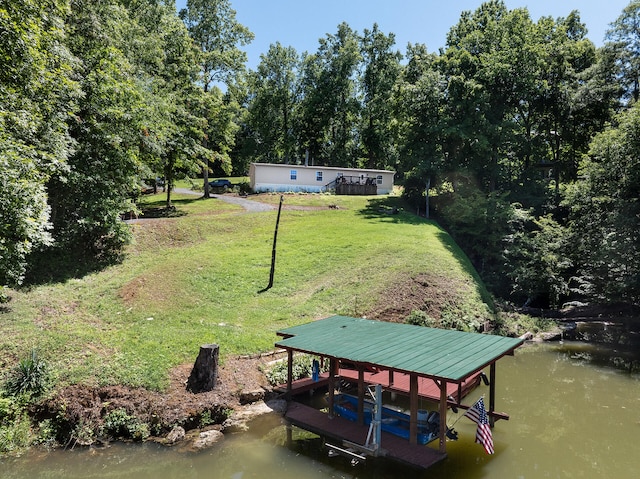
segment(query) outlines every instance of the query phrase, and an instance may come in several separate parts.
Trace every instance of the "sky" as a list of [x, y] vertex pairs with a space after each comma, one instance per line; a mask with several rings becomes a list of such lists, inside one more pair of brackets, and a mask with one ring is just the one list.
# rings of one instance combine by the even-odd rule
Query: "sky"
[[[318, 46], [318, 39], [337, 32], [338, 25], [344, 21], [353, 29], [360, 33], [377, 23], [381, 32], [395, 35], [397, 49], [404, 53], [408, 43], [424, 43], [430, 52], [436, 52], [445, 45], [447, 32], [459, 21], [461, 12], [468, 10], [474, 11], [482, 4], [482, 0], [261, 0], [231, 0], [232, 7], [236, 12], [237, 21], [250, 29], [255, 35], [254, 42], [243, 48], [248, 54], [248, 68], [255, 69], [260, 61], [260, 55], [267, 52], [270, 45], [279, 42], [285, 47], [293, 46], [299, 54], [303, 52], [316, 53]], [[601, 46], [609, 24], [615, 21], [631, 0], [504, 0], [508, 9], [527, 7], [531, 17], [535, 21], [544, 16], [565, 17], [573, 10], [578, 10], [582, 21], [588, 29], [588, 36], [596, 46]], [[185, 6], [187, 0], [176, 0], [178, 11]]]

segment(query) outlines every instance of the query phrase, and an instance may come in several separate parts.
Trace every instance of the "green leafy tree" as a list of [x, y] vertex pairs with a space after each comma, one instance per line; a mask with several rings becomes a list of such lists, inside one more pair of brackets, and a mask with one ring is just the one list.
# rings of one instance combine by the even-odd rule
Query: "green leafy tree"
[[185, 22], [190, 35], [202, 53], [200, 57], [201, 69], [201, 80], [205, 91], [209, 90], [214, 83], [221, 82], [230, 83], [238, 72], [243, 71], [246, 60], [246, 53], [239, 48], [250, 43], [255, 38], [251, 31], [236, 20], [236, 11], [232, 9], [230, 0], [187, 0], [186, 9], [182, 9], [179, 14], [181, 19]]
[[578, 162], [582, 154], [587, 151], [590, 138], [578, 133], [583, 120], [575, 106], [574, 98], [578, 91], [582, 80], [580, 75], [595, 63], [595, 47], [586, 37], [586, 27], [580, 21], [579, 15], [575, 10], [566, 18], [562, 18], [555, 22], [549, 19], [544, 22], [544, 29], [551, 40], [551, 44], [544, 59], [544, 68], [541, 75], [544, 87], [536, 100], [539, 119], [539, 132], [546, 138], [548, 142], [554, 180], [555, 194], [555, 204], [560, 203], [560, 183], [573, 181], [577, 175]]
[[2, 173], [0, 180], [0, 285], [18, 285], [22, 283], [32, 251], [51, 244], [50, 210], [47, 200], [46, 183], [51, 176], [65, 170], [67, 159], [74, 146], [68, 134], [67, 120], [74, 110], [78, 90], [71, 73], [74, 60], [65, 45], [66, 32], [63, 21], [68, 12], [68, 3], [63, 0], [36, 1], [32, 0], [3, 1], [0, 5], [0, 169]]
[[334, 166], [353, 167], [357, 165], [359, 154], [359, 141], [354, 132], [358, 131], [358, 124], [360, 117], [360, 105], [358, 98], [357, 72], [362, 60], [360, 51], [358, 34], [345, 23], [341, 23], [335, 35], [330, 34], [319, 40], [320, 44], [317, 52], [304, 58], [301, 90], [302, 96], [300, 111], [300, 146], [308, 151], [312, 163]]
[[450, 31], [447, 37], [447, 47], [438, 63], [448, 82], [447, 94], [448, 126], [444, 130], [445, 153], [450, 171], [461, 169], [471, 172], [484, 191], [489, 192], [516, 187], [524, 172], [531, 166], [531, 139], [537, 132], [532, 106], [541, 86], [539, 79], [543, 62], [542, 53], [547, 47], [525, 9], [508, 10], [502, 1], [484, 2], [475, 12], [463, 12], [459, 22]]
[[166, 15], [159, 27], [164, 49], [164, 61], [155, 84], [155, 94], [162, 98], [162, 102], [158, 104], [159, 111], [166, 120], [153, 133], [161, 145], [160, 154], [164, 175], [168, 184], [166, 204], [167, 208], [171, 207], [171, 194], [178, 172], [195, 173], [202, 170], [207, 164], [212, 155], [211, 151], [203, 145], [207, 126], [207, 106], [206, 93], [197, 84], [199, 72], [199, 51], [195, 48], [184, 25], [177, 17]]
[[507, 64], [498, 61], [503, 51], [502, 47], [505, 36], [504, 19], [509, 13], [502, 1], [484, 2], [475, 12], [463, 12], [458, 23], [452, 28], [447, 36], [447, 46], [439, 66], [448, 79], [447, 95], [449, 124], [445, 131], [445, 151], [450, 171], [465, 170], [475, 175], [477, 184], [486, 192], [494, 191], [498, 174], [497, 165], [498, 151], [509, 105], [505, 97], [510, 81]]
[[395, 34], [386, 35], [380, 31], [378, 25], [374, 24], [371, 30], [365, 29], [361, 42], [364, 70], [362, 77], [363, 104], [361, 121], [362, 125], [361, 129], [362, 143], [367, 167], [380, 169], [395, 168], [397, 157], [397, 133], [393, 101], [396, 84], [401, 72], [400, 60], [403, 58], [399, 51], [394, 51], [395, 39]]
[[247, 175], [250, 167], [250, 163], [255, 161], [255, 156], [258, 146], [254, 135], [249, 124], [249, 111], [251, 94], [250, 93], [248, 74], [238, 75], [235, 81], [228, 85], [227, 94], [229, 98], [228, 104], [234, 112], [234, 122], [236, 126], [234, 139], [230, 154], [233, 159], [232, 165], [232, 175], [239, 176]]
[[[526, 9], [508, 10], [503, 1], [484, 2], [475, 12], [464, 12], [447, 37], [447, 47], [435, 62], [447, 82], [442, 143], [443, 147], [442, 192], [437, 209], [454, 236], [471, 256], [486, 280], [502, 291], [507, 291], [505, 279], [514, 271], [523, 278], [515, 292], [533, 296], [543, 294], [555, 305], [566, 292], [567, 277], [572, 271], [561, 255], [564, 242], [552, 244], [547, 236], [563, 232], [561, 201], [563, 188], [576, 180], [579, 162], [595, 132], [603, 127], [615, 105], [615, 89], [611, 87], [611, 55], [605, 52], [597, 55], [577, 12], [555, 20], [547, 16], [533, 23]], [[513, 229], [514, 211], [533, 209], [529, 228]], [[506, 265], [500, 250], [509, 243], [509, 261]], [[478, 215], [473, 226], [462, 212], [471, 212]], [[550, 211], [556, 215], [553, 220], [545, 217]], [[539, 279], [535, 284], [526, 277]]]
[[539, 117], [533, 107], [542, 84], [537, 80], [544, 64], [540, 33], [524, 9], [509, 11], [502, 1], [484, 2], [475, 12], [463, 12], [458, 23], [450, 31], [447, 37], [447, 48], [435, 62], [445, 81], [441, 134], [443, 163], [440, 169], [439, 194], [434, 206], [441, 220], [470, 257], [485, 281], [497, 291], [506, 291], [502, 250], [506, 239], [512, 232], [512, 219], [516, 214], [510, 197], [517, 194], [529, 175], [527, 171], [545, 144], [534, 145], [532, 140], [536, 136]]
[[73, 0], [73, 13], [68, 20], [70, 49], [78, 59], [75, 70], [83, 95], [70, 127], [70, 133], [78, 145], [68, 161], [69, 170], [52, 178], [48, 186], [55, 235], [59, 249], [99, 258], [108, 258], [118, 254], [121, 248], [129, 240], [129, 229], [120, 219], [120, 214], [131, 207], [130, 196], [137, 188], [140, 168], [139, 155], [141, 120], [138, 113], [141, 109], [142, 96], [134, 77], [134, 70], [122, 51], [121, 24], [128, 22], [128, 10], [115, 2], [94, 2], [83, 0]]
[[249, 109], [249, 122], [258, 147], [255, 158], [277, 163], [281, 162], [288, 163], [294, 159], [296, 142], [295, 130], [296, 122], [296, 116], [299, 100], [299, 87], [298, 76], [299, 60], [295, 49], [291, 47], [283, 47], [279, 42], [270, 46], [269, 51], [261, 57], [261, 61], [256, 71], [250, 76], [253, 94]]
[[510, 280], [510, 290], [503, 293], [514, 300], [519, 300], [525, 304], [546, 304], [555, 308], [560, 306], [562, 301], [570, 295], [569, 278], [573, 266], [567, 252], [570, 245], [566, 229], [549, 215], [535, 219], [530, 212], [516, 208], [510, 222], [510, 232], [505, 237], [504, 254], [505, 260], [510, 267], [504, 272]]
[[[449, 125], [445, 132], [445, 151], [451, 170], [465, 169], [473, 173], [485, 191], [510, 190], [518, 200], [534, 201], [541, 196], [542, 166], [553, 173], [556, 203], [559, 199], [561, 182], [571, 182], [575, 177], [579, 158], [586, 150], [595, 125], [593, 113], [606, 111], [608, 107], [601, 108], [602, 100], [585, 94], [587, 90], [582, 88], [596, 61], [595, 47], [586, 37], [586, 29], [576, 11], [567, 17], [554, 20], [546, 16], [533, 24], [526, 9], [508, 10], [503, 2], [494, 0], [483, 4], [474, 12], [464, 12], [458, 24], [451, 29], [447, 39], [447, 47], [438, 64], [448, 80], [447, 98]], [[583, 104], [575, 104], [579, 95]]]
[[618, 72], [619, 76], [619, 80], [624, 92], [624, 98], [633, 102], [637, 102], [640, 96], [640, 1], [633, 0], [623, 10], [620, 16], [611, 24], [609, 29], [606, 34], [607, 46], [611, 51], [615, 52]]
[[219, 88], [213, 87], [204, 97], [206, 117], [207, 121], [205, 128], [205, 132], [211, 154], [209, 162], [213, 171], [224, 175], [228, 175], [232, 172], [233, 166], [231, 159], [231, 152], [235, 145], [236, 135], [240, 127], [237, 123], [237, 119], [241, 114], [239, 105], [232, 94], [223, 94]]
[[404, 176], [404, 195], [418, 210], [425, 204], [425, 216], [429, 218], [429, 192], [432, 182], [443, 166], [442, 135], [445, 120], [444, 111], [445, 80], [434, 67], [435, 55], [428, 53], [425, 45], [409, 45], [407, 54], [408, 62], [402, 74], [402, 79], [396, 92], [395, 102], [397, 106], [395, 117], [399, 127], [399, 148], [398, 175]]
[[[205, 93], [209, 92], [213, 85], [218, 82], [224, 82], [228, 84], [243, 70], [246, 62], [246, 53], [239, 48], [251, 42], [254, 37], [252, 32], [236, 20], [236, 12], [231, 7], [230, 0], [187, 0], [186, 9], [182, 9], [179, 14], [181, 19], [185, 22], [191, 37], [197, 46], [200, 52], [199, 58], [201, 70], [200, 80]], [[218, 166], [226, 166], [228, 157], [220, 154], [228, 147], [225, 145], [215, 145], [211, 148], [216, 151], [215, 159], [218, 160]], [[210, 166], [208, 156], [202, 169], [204, 193], [205, 197], [209, 197], [208, 175]], [[204, 128], [210, 133], [204, 137], [203, 147], [209, 148], [211, 140], [217, 135], [212, 131], [215, 121], [210, 125]], [[212, 116], [205, 114], [205, 119]], [[223, 131], [219, 136], [225, 136]], [[225, 162], [220, 163], [223, 158]]]
[[640, 203], [640, 139], [638, 135], [640, 128], [640, 109], [635, 105], [627, 111], [620, 114], [616, 119], [619, 125], [609, 128], [596, 136], [592, 143], [589, 155], [582, 164], [581, 179], [569, 188], [566, 204], [570, 211], [568, 226], [572, 247], [568, 253], [576, 265], [574, 289], [581, 295], [605, 301], [624, 301], [636, 304], [640, 299]]
[[472, 175], [460, 173], [454, 178], [452, 183], [445, 183], [438, 189], [438, 200], [435, 206], [436, 211], [444, 226], [449, 230], [456, 241], [464, 250], [482, 277], [495, 291], [503, 287], [501, 275], [502, 271], [502, 251], [505, 239], [511, 232], [511, 223], [514, 212], [514, 206], [508, 201], [507, 193], [497, 193], [485, 194], [474, 180]]

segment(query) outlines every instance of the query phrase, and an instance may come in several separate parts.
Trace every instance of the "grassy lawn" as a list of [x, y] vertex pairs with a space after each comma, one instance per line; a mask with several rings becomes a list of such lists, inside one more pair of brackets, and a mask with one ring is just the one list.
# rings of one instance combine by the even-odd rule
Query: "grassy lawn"
[[[274, 288], [259, 294], [268, 282], [276, 212], [248, 213], [241, 208], [216, 199], [203, 200], [195, 196], [173, 195], [176, 217], [145, 220], [133, 225], [135, 239], [122, 263], [102, 271], [61, 283], [47, 284], [13, 292], [9, 309], [0, 315], [0, 372], [9, 369], [33, 347], [55, 367], [60, 383], [117, 384], [162, 389], [167, 385], [167, 373], [173, 366], [195, 360], [200, 344], [219, 343], [223, 360], [230, 355], [254, 353], [271, 349], [281, 328], [336, 314], [359, 316], [368, 314], [391, 285], [413, 275], [428, 273], [444, 277], [460, 300], [456, 307], [477, 316], [487, 315], [486, 295], [466, 258], [439, 225], [404, 212], [388, 215], [389, 207], [400, 206], [396, 197], [339, 197], [327, 195], [286, 195], [280, 222]], [[262, 195], [249, 198], [277, 205], [281, 195]], [[164, 194], [144, 198], [149, 205], [163, 204]]]

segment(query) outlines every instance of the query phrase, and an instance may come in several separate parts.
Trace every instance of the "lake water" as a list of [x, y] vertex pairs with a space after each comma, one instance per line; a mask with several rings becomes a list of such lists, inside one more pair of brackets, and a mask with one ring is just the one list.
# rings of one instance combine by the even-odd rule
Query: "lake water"
[[[271, 478], [436, 478], [459, 479], [502, 478], [524, 479], [547, 478], [603, 478], [630, 479], [640, 477], [640, 373], [637, 368], [640, 352], [637, 347], [565, 341], [559, 343], [528, 345], [517, 350], [515, 357], [507, 357], [497, 362], [497, 409], [511, 415], [510, 421], [498, 421], [493, 431], [496, 454], [488, 456], [480, 445], [474, 443], [476, 424], [450, 411], [446, 422], [458, 431], [459, 440], [447, 443], [448, 459], [427, 471], [418, 471], [380, 460], [352, 466], [342, 457], [328, 458], [319, 438], [294, 428], [293, 444], [286, 445], [286, 431], [281, 419], [275, 415], [264, 416], [252, 422], [249, 432], [226, 435], [223, 441], [207, 452], [187, 453], [151, 444], [133, 445], [114, 445], [106, 448], [45, 453], [32, 450], [19, 459], [0, 459], [0, 478], [118, 478], [186, 479], [191, 478], [228, 479]], [[488, 394], [488, 387], [482, 385], [464, 401], [470, 403], [482, 394]]]

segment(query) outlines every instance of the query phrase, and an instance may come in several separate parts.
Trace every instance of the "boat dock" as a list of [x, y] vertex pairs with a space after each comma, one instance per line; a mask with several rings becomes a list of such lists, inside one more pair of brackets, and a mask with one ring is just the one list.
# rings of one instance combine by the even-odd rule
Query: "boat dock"
[[[359, 460], [369, 455], [382, 456], [420, 468], [426, 468], [446, 458], [447, 427], [446, 420], [448, 408], [468, 409], [472, 406], [463, 404], [462, 399], [484, 379], [489, 385], [489, 404], [486, 412], [491, 428], [497, 419], [508, 419], [508, 414], [496, 412], [496, 363], [500, 358], [513, 353], [524, 341], [518, 338], [431, 328], [340, 316], [331, 317], [281, 330], [276, 333], [283, 338], [275, 344], [287, 352], [287, 384], [282, 389], [290, 399], [301, 392], [327, 387], [328, 414], [292, 401], [285, 417], [291, 424], [337, 442], [331, 449]], [[409, 400], [409, 409], [400, 431], [377, 418], [375, 429], [376, 433], [383, 432], [373, 451], [365, 447], [369, 430], [366, 422], [373, 424], [370, 411], [365, 411], [365, 396], [370, 385], [376, 386], [377, 411], [384, 410], [381, 401], [383, 390], [406, 395]], [[329, 373], [318, 374], [317, 364], [314, 373], [316, 380], [310, 379], [293, 380], [293, 356], [296, 352], [314, 355], [322, 361], [329, 360]], [[421, 398], [437, 403], [437, 416], [443, 420], [437, 421], [437, 449], [423, 443], [424, 430], [419, 417]], [[351, 420], [335, 414], [336, 392], [345, 381], [355, 385], [357, 390]], [[483, 375], [484, 368], [489, 368], [489, 378]]]
[[[332, 417], [314, 408], [291, 400], [285, 418], [290, 424], [318, 435], [326, 439], [337, 442], [340, 446], [346, 441], [364, 446], [369, 427], [338, 416]], [[431, 447], [423, 445], [411, 445], [407, 440], [386, 432], [382, 432], [382, 442], [383, 448], [380, 456], [417, 468], [426, 469], [445, 459], [446, 455]]]

